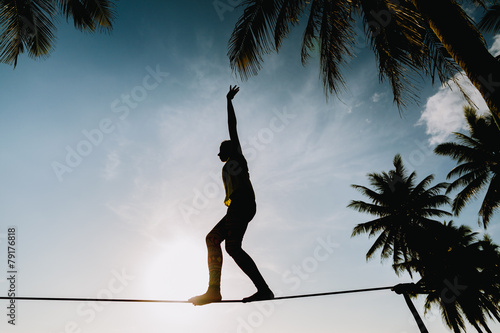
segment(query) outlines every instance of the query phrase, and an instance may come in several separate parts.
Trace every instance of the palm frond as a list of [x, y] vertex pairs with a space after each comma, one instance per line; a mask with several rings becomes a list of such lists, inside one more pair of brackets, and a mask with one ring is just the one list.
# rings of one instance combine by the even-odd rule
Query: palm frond
[[395, 168], [395, 173], [401, 176], [402, 178], [406, 174], [406, 170], [403, 164], [403, 162], [401, 154], [397, 153], [399, 154], [396, 154], [393, 160], [393, 164]]
[[448, 173], [447, 178], [460, 177], [460, 180], [452, 182], [449, 187], [447, 192], [451, 192], [453, 190], [459, 185], [466, 185], [468, 180], [472, 178], [477, 175], [478, 176], [482, 175], [489, 172], [488, 166], [486, 163], [473, 161], [475, 162], [470, 162], [461, 164], [455, 167]]
[[[362, 10], [363, 18], [365, 25], [365, 29], [378, 63], [380, 81], [388, 80], [391, 86], [395, 103], [400, 109], [406, 107], [408, 102], [418, 102], [418, 94], [417, 78], [421, 78], [419, 72], [425, 64], [425, 58], [422, 47], [425, 30], [420, 23], [422, 19], [419, 13], [415, 11], [413, 5], [408, 1], [399, 1], [397, 5], [389, 1], [379, 0], [359, 0]], [[387, 13], [385, 21], [381, 21], [379, 13]]]
[[386, 216], [381, 218], [380, 218], [356, 225], [353, 230], [351, 236], [352, 237], [365, 233], [366, 233], [371, 237], [375, 236], [380, 231], [384, 230], [387, 226], [392, 224], [391, 222], [394, 218], [391, 216]]
[[383, 196], [379, 193], [371, 189], [364, 186], [356, 185], [351, 185], [351, 187], [352, 187], [360, 192], [372, 200], [372, 202], [376, 203], [377, 204], [383, 204]]
[[[375, 241], [366, 254], [366, 260], [368, 260], [372, 258], [374, 253], [388, 243], [387, 241], [388, 239], [387, 231], [383, 231]], [[389, 254], [387, 253], [391, 251], [391, 249], [387, 249], [384, 254], [383, 252], [381, 255], [382, 258], [386, 258]]]
[[453, 82], [458, 87], [469, 104], [474, 104], [465, 91], [460, 83], [459, 76], [460, 78], [461, 69], [451, 56], [430, 27], [427, 22], [423, 21], [426, 32], [423, 41], [426, 58], [425, 58], [428, 63], [425, 67], [426, 71], [430, 76], [433, 84], [435, 82], [436, 76], [442, 84], [450, 86], [449, 81]]
[[[484, 9], [485, 9], [491, 4], [492, 0], [458, 0], [459, 3], [471, 3], [475, 5], [476, 7], [480, 7]], [[496, 2], [498, 0], [493, 0], [493, 2]]]
[[500, 28], [500, 5], [492, 5], [492, 6], [488, 8], [486, 12], [479, 22], [478, 24], [478, 28], [486, 32], [498, 32]]
[[487, 190], [478, 215], [482, 218], [483, 227], [486, 228], [495, 210], [500, 209], [500, 174], [495, 174], [491, 179], [489, 186]]
[[323, 1], [313, 0], [310, 6], [310, 13], [306, 27], [304, 33], [301, 50], [301, 61], [304, 66], [310, 57], [315, 48], [317, 48], [319, 44], [318, 41], [322, 11], [321, 4], [322, 6]]
[[320, 70], [325, 90], [331, 93], [339, 94], [345, 87], [345, 82], [343, 78], [341, 69], [346, 62], [353, 56], [352, 47], [354, 43], [354, 32], [352, 26], [353, 22], [351, 18], [351, 3], [344, 1], [324, 1], [323, 15], [319, 34], [320, 46]]
[[469, 130], [472, 130], [476, 125], [478, 120], [479, 120], [476, 109], [469, 106], [465, 106], [464, 109], [464, 115], [469, 126]]
[[372, 204], [361, 201], [355, 200], [354, 200], [350, 202], [350, 204], [346, 207], [351, 208], [352, 208], [362, 213], [368, 213], [374, 215], [384, 217], [382, 216], [387, 215], [388, 211], [386, 207], [380, 206], [376, 204]]
[[[482, 240], [478, 240], [478, 233], [472, 231], [470, 227], [462, 225], [457, 227], [450, 222], [443, 224], [441, 228], [434, 233], [436, 237], [423, 247], [421, 255], [417, 258], [417, 262], [411, 262], [414, 268], [418, 270], [422, 277], [418, 284], [423, 285], [428, 291], [425, 306], [427, 312], [434, 303], [439, 306], [446, 324], [456, 332], [465, 332], [465, 319], [480, 332], [482, 328], [491, 333], [487, 325], [486, 317], [495, 318], [500, 315], [498, 304], [500, 292], [498, 281], [498, 262], [499, 255], [497, 247], [488, 241], [487, 237]], [[455, 291], [451, 289], [450, 284], [456, 285]]]
[[303, 12], [307, 4], [306, 0], [281, 0], [280, 10], [277, 16], [274, 32], [274, 38], [275, 48], [277, 51], [281, 47], [283, 39], [288, 35], [291, 26], [298, 24], [299, 18]]
[[443, 190], [447, 190], [447, 189], [450, 185], [451, 184], [446, 182], [442, 182], [430, 188], [424, 192], [427, 198], [428, 197], [439, 197], [439, 192], [440, 194]]
[[[425, 192], [432, 193], [427, 191], [432, 191], [432, 189], [425, 190], [431, 184], [435, 177], [433, 176], [435, 175], [429, 175], [417, 184], [412, 191], [414, 195], [420, 195]], [[439, 188], [443, 185], [435, 185], [439, 187], [438, 188], [434, 190], [441, 190], [441, 188]]]
[[[447, 216], [452, 216], [452, 214], [450, 212], [438, 209], [429, 209], [431, 208], [422, 210], [422, 214], [425, 216], [429, 217], [430, 216], [440, 217]], [[446, 202], [440, 203], [440, 205], [445, 204], [449, 204], [449, 199], [450, 198], [446, 197], [447, 198]], [[427, 222], [432, 221], [436, 222], [433, 220], [428, 220], [426, 219]]]
[[473, 148], [480, 147], [480, 143], [476, 138], [469, 136], [466, 135], [462, 133], [453, 133], [457, 140], [463, 144], [464, 146]]
[[0, 61], [15, 66], [17, 65], [18, 56], [26, 50], [29, 56], [34, 58], [47, 56], [51, 51], [55, 38], [54, 32], [55, 30], [52, 20], [55, 14], [55, 9], [50, 0], [25, 1], [5, 0], [0, 8], [0, 19], [3, 23], [1, 27], [0, 40]]
[[[453, 159], [457, 161], [457, 163], [461, 163], [464, 161], [472, 161], [477, 154], [477, 151], [473, 148], [465, 145], [453, 142], [446, 142], [440, 144], [435, 147], [434, 152], [439, 155], [448, 156]], [[454, 133], [457, 134], [459, 133]]]
[[230, 38], [228, 54], [232, 70], [237, 72], [243, 79], [247, 79], [250, 75], [256, 75], [260, 69], [263, 60], [262, 56], [271, 52], [274, 48], [271, 39], [271, 31], [274, 27], [280, 10], [280, 1], [276, 0], [245, 0], [242, 4], [245, 8], [244, 12], [237, 22]]
[[313, 50], [318, 49], [320, 58], [320, 74], [326, 92], [339, 94], [345, 87], [345, 82], [342, 75], [342, 68], [348, 59], [353, 56], [352, 49], [354, 41], [353, 21], [351, 17], [352, 5], [347, 1], [312, 0], [311, 8], [303, 39], [301, 55], [302, 63], [305, 64], [310, 55]]
[[457, 216], [469, 201], [476, 199], [480, 192], [487, 183], [490, 178], [486, 173], [483, 177], [476, 176], [474, 177], [470, 177], [469, 181], [463, 183], [468, 183], [463, 190], [458, 193], [453, 202], [452, 207], [453, 211]]
[[115, 11], [115, 5], [113, 1], [105, 0], [56, 0], [55, 2], [61, 12], [66, 18], [68, 22], [71, 16], [72, 19], [73, 17], [74, 27], [82, 31], [86, 31], [95, 32], [96, 30], [105, 31], [110, 31], [116, 14]]

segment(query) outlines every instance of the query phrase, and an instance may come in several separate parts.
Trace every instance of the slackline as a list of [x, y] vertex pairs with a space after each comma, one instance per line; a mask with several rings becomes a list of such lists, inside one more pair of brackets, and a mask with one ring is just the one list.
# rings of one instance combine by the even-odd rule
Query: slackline
[[[84, 298], [74, 298], [52, 297], [0, 297], [1, 300], [17, 300], [22, 301], [26, 300], [37, 301], [63, 301], [86, 302], [109, 302], [148, 303], [192, 303], [186, 300], [174, 300], [134, 299], [128, 299]], [[281, 296], [268, 300], [258, 300], [261, 301], [271, 301], [288, 299], [313, 297], [333, 295], [366, 292], [384, 290], [393, 289], [395, 286], [388, 286], [386, 287], [381, 287], [361, 289], [347, 290], [298, 295]], [[211, 303], [242, 303], [242, 300], [224, 300]]]

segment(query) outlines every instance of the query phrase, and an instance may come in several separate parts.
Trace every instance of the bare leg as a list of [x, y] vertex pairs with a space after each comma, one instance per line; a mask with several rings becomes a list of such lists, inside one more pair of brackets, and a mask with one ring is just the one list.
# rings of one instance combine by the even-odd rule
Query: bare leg
[[227, 214], [212, 230], [206, 237], [206, 241], [208, 253], [209, 285], [208, 289], [206, 293], [192, 298], [189, 301], [195, 305], [202, 305], [220, 301], [221, 300], [220, 287], [221, 282], [222, 258], [221, 242], [226, 240], [226, 251], [235, 261], [242, 270], [252, 281], [257, 289], [257, 293], [244, 299], [243, 302], [247, 302], [270, 299], [274, 299], [274, 295], [268, 286], [251, 257], [241, 248], [242, 241], [249, 222], [253, 217], [255, 213], [255, 206], [250, 205], [248, 206], [240, 206], [236, 210], [232, 205]]
[[252, 258], [242, 249], [242, 241], [249, 222], [253, 217], [255, 213], [255, 206], [250, 206], [240, 210], [228, 212], [228, 218], [226, 222], [229, 230], [226, 239], [226, 251], [235, 261], [240, 268], [251, 280], [257, 289], [257, 293], [249, 297], [243, 299], [243, 302], [248, 302], [269, 299], [273, 299], [274, 295], [265, 281]]
[[189, 301], [195, 305], [203, 305], [220, 301], [221, 299], [220, 287], [222, 264], [223, 260], [222, 257], [221, 242], [224, 240], [226, 231], [225, 228], [225, 221], [226, 217], [224, 217], [210, 232], [206, 237], [206, 242], [208, 254], [209, 284], [209, 286], [206, 293], [189, 299]]

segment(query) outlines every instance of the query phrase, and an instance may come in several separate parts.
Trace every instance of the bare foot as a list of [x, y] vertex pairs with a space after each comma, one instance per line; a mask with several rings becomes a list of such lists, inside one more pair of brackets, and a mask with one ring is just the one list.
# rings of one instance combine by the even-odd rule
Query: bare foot
[[253, 295], [243, 299], [242, 302], [245, 303], [256, 301], [270, 300], [274, 299], [274, 295], [272, 291], [269, 289], [265, 290], [262, 290], [258, 291], [254, 294]]
[[196, 296], [189, 299], [189, 302], [193, 303], [193, 305], [203, 305], [215, 302], [220, 302], [222, 298], [220, 292], [221, 291], [217, 288], [211, 288], [209, 287], [206, 293], [202, 295]]

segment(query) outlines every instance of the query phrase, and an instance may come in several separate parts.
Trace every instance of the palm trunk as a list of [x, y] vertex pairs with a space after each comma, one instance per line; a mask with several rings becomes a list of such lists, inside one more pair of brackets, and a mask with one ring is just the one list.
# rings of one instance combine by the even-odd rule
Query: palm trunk
[[495, 59], [489, 52], [476, 28], [465, 18], [462, 8], [453, 0], [412, 0], [415, 6], [427, 21], [434, 32], [448, 52], [463, 70], [474, 86], [478, 89], [492, 113], [499, 119], [500, 117], [500, 62]]
[[429, 333], [419, 314], [411, 300], [407, 293], [403, 293], [403, 295], [408, 306], [413, 315], [416, 322], [419, 328], [421, 333]]

